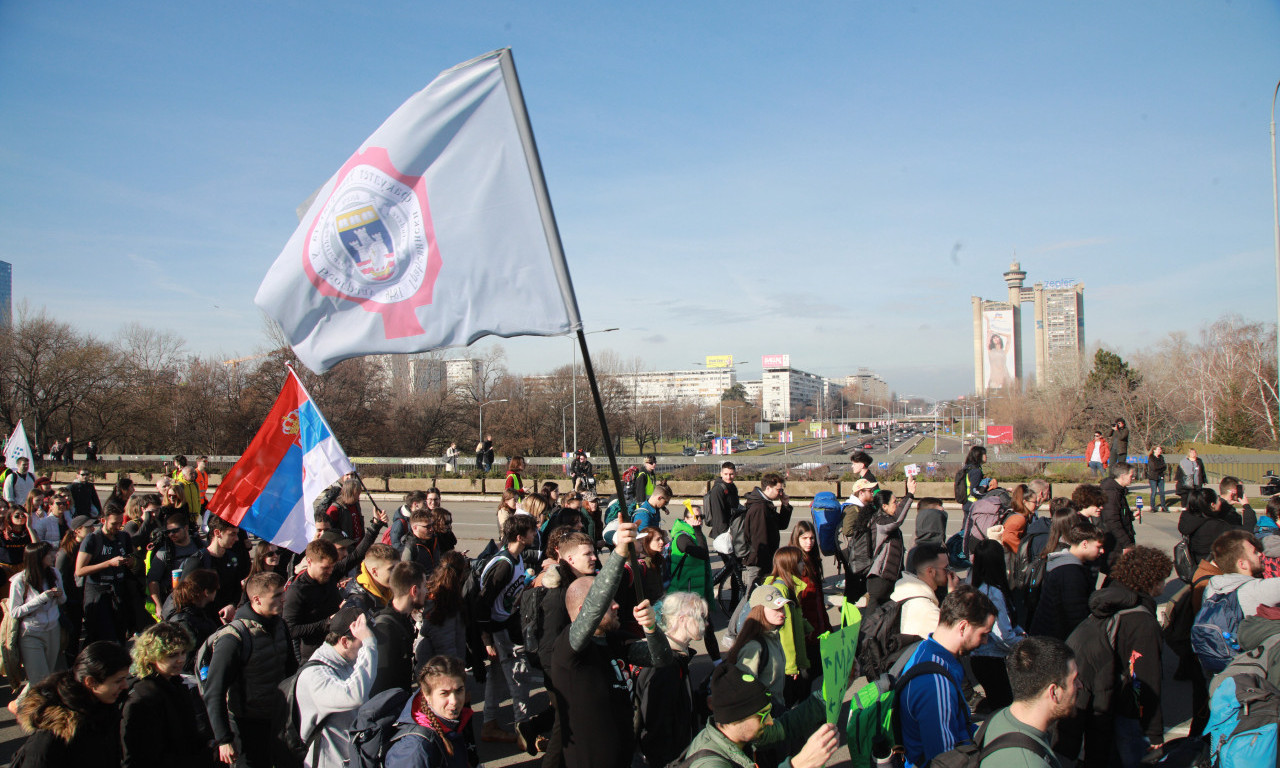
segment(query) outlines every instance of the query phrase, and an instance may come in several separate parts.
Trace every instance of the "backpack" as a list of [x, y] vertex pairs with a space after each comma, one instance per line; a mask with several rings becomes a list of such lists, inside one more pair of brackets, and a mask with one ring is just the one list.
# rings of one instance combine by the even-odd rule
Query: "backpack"
[[1125, 614], [1147, 610], [1141, 604], [1117, 611], [1105, 620], [1091, 614], [1072, 631], [1065, 642], [1075, 652], [1082, 690], [1077, 698], [1077, 710], [1104, 714], [1110, 710], [1112, 695], [1122, 675], [1121, 667], [1118, 662], [1115, 644], [1120, 618]]
[[1242, 650], [1236, 634], [1244, 614], [1239, 602], [1238, 588], [1226, 593], [1218, 593], [1204, 600], [1190, 631], [1191, 646], [1206, 674], [1215, 674], [1223, 670]]
[[1191, 553], [1189, 536], [1183, 535], [1173, 549], [1173, 556], [1175, 571], [1180, 579], [1186, 583], [1191, 584], [1198, 565]]
[[1234, 671], [1230, 676], [1220, 675], [1213, 680], [1216, 686], [1210, 697], [1210, 711], [1205, 733], [1209, 740], [1212, 765], [1218, 768], [1248, 768], [1277, 765], [1278, 730], [1280, 721], [1280, 691], [1262, 675]]
[[[620, 507], [616, 498], [606, 508], [604, 520], [604, 527], [601, 534], [602, 539], [612, 547], [614, 537], [621, 522]], [[636, 502], [628, 500], [627, 505], [628, 520], [632, 519], [635, 511], [638, 506]]]
[[430, 740], [434, 732], [424, 726], [415, 723], [402, 729], [397, 722], [401, 713], [415, 691], [402, 688], [395, 688], [382, 692], [365, 701], [356, 712], [356, 717], [349, 733], [347, 764], [351, 768], [383, 768], [389, 747], [401, 738], [415, 733]]
[[859, 669], [868, 680], [875, 680], [890, 670], [906, 649], [923, 639], [917, 636], [902, 634], [900, 630], [902, 606], [914, 599], [927, 599], [926, 595], [915, 595], [900, 601], [889, 600], [877, 607], [873, 612], [863, 617], [855, 652]]
[[631, 465], [622, 474], [621, 478], [624, 484], [623, 491], [623, 495], [628, 502], [633, 501], [632, 484], [635, 477], [640, 469], [635, 465]]
[[310, 659], [299, 666], [294, 674], [282, 681], [279, 687], [284, 696], [286, 704], [285, 713], [285, 723], [282, 736], [282, 740], [289, 753], [297, 760], [298, 764], [302, 764], [313, 745], [321, 733], [322, 718], [306, 739], [301, 738], [301, 718], [297, 701], [297, 683], [302, 672], [307, 668], [323, 664], [320, 660]]
[[473, 573], [478, 579], [486, 568], [488, 564], [498, 552], [500, 548], [498, 544], [491, 538], [488, 543], [481, 552], [471, 562], [471, 568]]
[[665, 768], [690, 768], [699, 760], [705, 757], [720, 757], [719, 753], [709, 748], [703, 748], [680, 758], [668, 764]]
[[[987, 539], [987, 530], [991, 527], [1002, 524], [1012, 511], [1012, 498], [1008, 491], [1000, 487], [983, 495], [971, 505], [963, 532], [967, 547]], [[966, 554], [972, 554], [972, 550], [968, 549]]]
[[340, 486], [330, 486], [321, 493], [313, 503], [313, 512], [318, 513], [326, 513], [330, 506], [334, 503], [341, 491]]
[[240, 656], [242, 663], [248, 659], [252, 650], [252, 636], [243, 619], [234, 619], [229, 623], [215, 630], [201, 645], [196, 652], [193, 663], [193, 667], [196, 673], [198, 686], [201, 696], [205, 694], [211, 660], [215, 643], [223, 637], [233, 634], [238, 637], [241, 648]]
[[968, 465], [964, 465], [959, 470], [955, 476], [953, 484], [953, 493], [955, 501], [963, 505], [967, 503], [969, 492], [967, 476]]
[[842, 518], [842, 508], [834, 493], [827, 491], [816, 493], [811, 504], [810, 509], [815, 529], [817, 533], [817, 542], [822, 554], [828, 556], [836, 554], [838, 546], [837, 539]]
[[545, 616], [542, 606], [542, 601], [549, 588], [545, 586], [530, 586], [523, 591], [519, 599], [520, 625], [527, 658], [530, 664], [538, 669], [544, 669], [543, 663], [538, 654], [538, 650], [542, 637], [542, 630]]
[[991, 720], [987, 720], [979, 728], [972, 742], [966, 742], [934, 757], [928, 764], [928, 768], [978, 768], [986, 758], [997, 751], [1014, 748], [1028, 750], [1047, 763], [1049, 751], [1042, 743], [1028, 735], [1020, 732], [1008, 732], [986, 742], [986, 730]]

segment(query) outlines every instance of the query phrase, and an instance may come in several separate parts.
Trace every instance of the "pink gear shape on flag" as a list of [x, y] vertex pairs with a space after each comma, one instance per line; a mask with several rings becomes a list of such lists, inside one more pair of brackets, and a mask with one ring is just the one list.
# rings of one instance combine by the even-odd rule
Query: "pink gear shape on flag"
[[307, 278], [324, 295], [348, 301], [382, 316], [386, 339], [401, 338], [424, 333], [415, 309], [432, 302], [434, 286], [442, 264], [430, 214], [423, 176], [411, 176], [397, 171], [384, 147], [371, 147], [352, 156], [339, 171], [331, 193], [311, 221], [301, 254]]

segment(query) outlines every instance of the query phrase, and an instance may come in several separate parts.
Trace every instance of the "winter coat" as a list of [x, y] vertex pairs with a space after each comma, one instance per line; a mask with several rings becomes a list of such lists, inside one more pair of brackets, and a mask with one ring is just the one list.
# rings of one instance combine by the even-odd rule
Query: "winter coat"
[[710, 603], [712, 599], [712, 584], [710, 554], [706, 537], [701, 527], [695, 528], [682, 519], [673, 523], [671, 535], [671, 581], [668, 588], [670, 592], [684, 591], [700, 595]]
[[1073, 629], [1089, 615], [1089, 599], [1094, 587], [1094, 578], [1090, 567], [1068, 551], [1062, 551], [1049, 554], [1039, 602], [1029, 630], [1030, 634], [1047, 636], [1065, 640]]
[[1110, 454], [1114, 456], [1127, 456], [1129, 439], [1129, 429], [1127, 427], [1113, 428], [1109, 437], [1109, 442]]
[[222, 625], [217, 616], [206, 609], [193, 606], [184, 606], [182, 609], [175, 611], [171, 617], [167, 618], [166, 622], [183, 628], [192, 636], [193, 640], [192, 652], [188, 654], [184, 672], [193, 674], [195, 652], [212, 633]]
[[213, 756], [198, 728], [193, 690], [187, 687], [180, 676], [169, 678], [153, 673], [137, 681], [129, 692], [124, 704], [122, 720], [123, 768], [151, 768], [157, 766], [209, 765]]
[[638, 733], [640, 750], [646, 756], [649, 766], [665, 766], [674, 761], [692, 740], [696, 721], [693, 702], [694, 690], [690, 669], [693, 651], [673, 647], [675, 663], [665, 667], [642, 667], [636, 679], [637, 704], [640, 726]]
[[901, 576], [905, 554], [905, 545], [901, 527], [914, 500], [912, 495], [908, 493], [897, 500], [897, 505], [892, 514], [881, 509], [872, 520], [874, 551], [873, 563], [869, 574], [895, 582]]
[[1126, 496], [1127, 490], [1111, 477], [1105, 477], [1098, 485], [1105, 497], [1105, 502], [1101, 512], [1101, 526], [1104, 532], [1104, 545], [1107, 556], [1112, 564], [1119, 558], [1125, 548], [1133, 546], [1136, 540], [1133, 524], [1133, 516], [1128, 504]]
[[[1162, 658], [1162, 636], [1155, 614], [1155, 599], [1148, 595], [1139, 595], [1121, 583], [1113, 581], [1090, 598], [1090, 610], [1092, 615], [1104, 621], [1126, 608], [1140, 607], [1144, 610], [1122, 614], [1118, 620], [1114, 649], [1099, 648], [1085, 649], [1096, 654], [1113, 653], [1119, 678], [1112, 690], [1096, 692], [1101, 695], [1095, 703], [1095, 711], [1138, 720], [1144, 732], [1153, 743], [1163, 743], [1164, 733], [1161, 694], [1163, 677]], [[1098, 668], [1097, 658], [1090, 667]]]
[[1175, 492], [1179, 494], [1185, 494], [1191, 489], [1203, 487], [1207, 476], [1204, 465], [1203, 460], [1197, 457], [1194, 462], [1188, 457], [1180, 461], [1175, 472]]
[[1096, 447], [1100, 462], [1104, 467], [1109, 465], [1109, 460], [1111, 452], [1110, 448], [1107, 442], [1099, 438], [1095, 438], [1087, 443], [1084, 452], [1084, 456], [1086, 464], [1091, 463], [1093, 459]]
[[1212, 512], [1210, 516], [1200, 515], [1184, 510], [1179, 518], [1178, 531], [1182, 534], [1190, 537], [1190, 549], [1193, 559], [1197, 562], [1211, 558], [1212, 544], [1223, 532], [1242, 528], [1223, 519], [1216, 512]]
[[75, 681], [70, 672], [63, 671], [30, 688], [19, 709], [18, 721], [25, 731], [33, 733], [20, 749], [24, 768], [119, 768], [122, 762], [120, 731], [120, 713], [118, 707], [101, 703], [84, 685]]
[[[708, 753], [691, 762], [690, 768], [755, 768], [754, 753], [756, 749], [778, 745], [777, 752], [781, 754], [798, 753], [807, 739], [824, 721], [825, 711], [821, 699], [816, 696], [809, 696], [801, 703], [774, 719], [747, 748], [753, 754], [749, 754], [721, 732], [712, 718], [684, 752], [684, 756], [691, 756], [700, 751]], [[792, 759], [788, 757], [778, 764], [780, 768], [790, 768]]]
[[[412, 709], [421, 694], [416, 692], [409, 700], [397, 721], [397, 736], [404, 735], [396, 740], [388, 749], [385, 760], [385, 768], [469, 768], [467, 749], [464, 733], [473, 714], [469, 708], [463, 710], [462, 716], [457, 723], [447, 723], [441, 720], [441, 725], [447, 730], [442, 734], [426, 727], [414, 727], [416, 723]], [[446, 738], [454, 751], [451, 757], [442, 745]]]
[[745, 566], [760, 568], [762, 572], [768, 572], [772, 570], [773, 557], [780, 544], [780, 532], [788, 527], [791, 519], [792, 509], [791, 504], [783, 504], [778, 509], [758, 488], [753, 490], [745, 497], [746, 515], [745, 523], [746, 537], [749, 551], [744, 560]]
[[1167, 463], [1163, 455], [1157, 456], [1153, 453], [1148, 455], [1147, 466], [1145, 472], [1146, 479], [1150, 481], [1156, 481], [1164, 479], [1167, 471]]
[[[925, 638], [929, 636], [937, 627], [940, 613], [940, 605], [935, 591], [913, 574], [907, 572], [896, 583], [889, 599], [902, 604], [900, 618], [900, 633]], [[909, 599], [921, 596], [926, 599]]]

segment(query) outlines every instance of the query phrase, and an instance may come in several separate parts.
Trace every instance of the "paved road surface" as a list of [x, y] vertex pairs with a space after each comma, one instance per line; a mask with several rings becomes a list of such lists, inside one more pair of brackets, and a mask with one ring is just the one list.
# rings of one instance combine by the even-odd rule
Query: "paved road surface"
[[[454, 528], [460, 542], [459, 548], [477, 554], [490, 539], [497, 536], [495, 504], [487, 500], [445, 497], [445, 506], [454, 514]], [[1189, 691], [1186, 684], [1172, 680], [1172, 653], [1166, 653], [1165, 721], [1173, 734], [1185, 735], [1184, 721], [1190, 716], [1188, 711]], [[1144, 524], [1137, 526], [1139, 542], [1171, 552], [1178, 539], [1175, 515], [1149, 515]], [[504, 745], [482, 744], [480, 750], [481, 760], [488, 766], [536, 765], [537, 761], [512, 746]], [[23, 735], [7, 710], [0, 709], [0, 763], [7, 764], [22, 741]], [[701, 653], [694, 661], [694, 675], [699, 678], [709, 672], [710, 661]], [[473, 685], [471, 691], [479, 720], [483, 707], [483, 688]], [[379, 503], [384, 509], [393, 510], [400, 500], [388, 494], [376, 494]], [[834, 594], [834, 563], [827, 557], [827, 594]], [[842, 747], [830, 764], [836, 766], [849, 763], [847, 749]], [[949, 533], [959, 529], [960, 513], [952, 510], [948, 524]], [[792, 521], [808, 518], [808, 506], [797, 506]], [[545, 694], [540, 689], [532, 705], [535, 712], [545, 705]], [[914, 511], [903, 527], [910, 542], [914, 529]], [[712, 611], [717, 630], [723, 630], [725, 618]], [[500, 720], [509, 725], [511, 707], [507, 702]], [[6, 704], [13, 694], [6, 687], [0, 687], [0, 696]], [[670, 520], [664, 520], [664, 527], [669, 528]], [[839, 621], [834, 610], [831, 616]]]

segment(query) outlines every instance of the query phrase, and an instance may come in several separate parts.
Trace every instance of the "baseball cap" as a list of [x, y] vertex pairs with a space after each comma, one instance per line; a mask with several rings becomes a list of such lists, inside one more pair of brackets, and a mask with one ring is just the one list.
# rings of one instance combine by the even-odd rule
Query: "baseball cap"
[[86, 525], [96, 525], [98, 520], [86, 515], [78, 515], [73, 518], [70, 523], [70, 530], [76, 530]]
[[864, 478], [860, 478], [853, 484], [851, 493], [855, 494], [863, 490], [878, 490], [879, 486], [877, 482], [869, 480]]
[[771, 584], [769, 585], [762, 585], [758, 587], [752, 592], [749, 603], [750, 607], [762, 606], [766, 607], [781, 608], [793, 602], [789, 599], [775, 586]]
[[349, 633], [350, 627], [353, 622], [363, 614], [362, 610], [354, 605], [347, 605], [338, 610], [336, 614], [331, 618], [328, 624], [328, 632], [334, 634], [340, 635]]
[[353, 540], [345, 536], [341, 531], [335, 530], [330, 530], [323, 533], [320, 538], [325, 541], [332, 543], [335, 547], [350, 548], [356, 543]]

